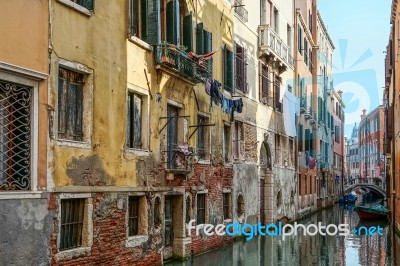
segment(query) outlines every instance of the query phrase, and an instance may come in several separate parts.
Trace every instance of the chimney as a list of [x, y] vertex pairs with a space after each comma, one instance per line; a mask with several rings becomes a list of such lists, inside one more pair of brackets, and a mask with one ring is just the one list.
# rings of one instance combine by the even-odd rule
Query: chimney
[[342, 98], [343, 91], [340, 90], [336, 92], [339, 94], [340, 98]]
[[361, 119], [364, 119], [366, 116], [366, 109], [364, 109], [362, 110]]

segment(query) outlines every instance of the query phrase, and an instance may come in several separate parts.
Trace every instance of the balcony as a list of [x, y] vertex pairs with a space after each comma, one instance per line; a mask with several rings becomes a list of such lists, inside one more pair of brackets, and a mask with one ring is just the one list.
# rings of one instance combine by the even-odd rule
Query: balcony
[[285, 42], [280, 39], [278, 34], [272, 29], [270, 25], [266, 25], [261, 25], [258, 27], [259, 45], [258, 43], [259, 53], [259, 57], [266, 57], [267, 61], [273, 62], [277, 62], [279, 67], [283, 73], [289, 67], [293, 69], [294, 65], [294, 60]]
[[181, 77], [185, 78], [194, 83], [203, 83], [207, 79], [211, 79], [212, 75], [212, 63], [211, 59], [209, 60], [201, 60], [201, 58], [195, 56], [189, 57], [189, 54], [173, 45], [167, 44], [158, 44], [153, 46], [155, 59], [156, 69], [162, 69], [173, 73]]

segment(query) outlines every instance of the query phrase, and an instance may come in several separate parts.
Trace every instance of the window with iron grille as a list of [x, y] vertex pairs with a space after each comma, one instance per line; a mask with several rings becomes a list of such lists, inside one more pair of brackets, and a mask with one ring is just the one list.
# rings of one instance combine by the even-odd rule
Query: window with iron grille
[[59, 251], [81, 247], [83, 237], [82, 237], [84, 218], [84, 211], [85, 199], [80, 198], [76, 199], [61, 199], [61, 223]]
[[0, 79], [0, 191], [30, 190], [31, 186], [31, 122], [32, 112], [32, 88], [9, 82]]
[[128, 227], [128, 235], [130, 236], [134, 236], [138, 235], [139, 229], [139, 207], [140, 197], [136, 196], [130, 196], [129, 199], [128, 206], [129, 210]]
[[94, 0], [69, 0], [91, 11], [95, 10], [94, 9]]
[[128, 93], [127, 106], [128, 112], [127, 117], [128, 115], [127, 128], [127, 146], [130, 148], [142, 149], [142, 98], [140, 95], [130, 92]]
[[260, 90], [260, 101], [261, 101], [266, 104], [267, 103], [269, 102], [269, 79], [268, 74], [269, 76], [268, 68], [265, 64], [261, 63], [260, 62], [259, 73], [260, 86], [259, 84]]
[[236, 160], [239, 160], [241, 156], [241, 143], [244, 138], [243, 133], [243, 123], [238, 121], [235, 121], [234, 128], [234, 152], [233, 152], [235, 161]]
[[198, 136], [197, 142], [198, 154], [200, 159], [206, 159], [206, 140], [207, 138], [206, 133], [207, 127], [203, 125], [206, 125], [207, 123], [207, 118], [203, 116], [198, 116], [198, 122], [197, 120], [198, 130], [197, 128]]
[[77, 141], [83, 141], [83, 96], [84, 74], [79, 73], [66, 69], [59, 67], [58, 88], [58, 138]]
[[243, 92], [247, 92], [247, 58], [246, 49], [238, 44], [236, 42], [235, 47], [236, 47], [235, 52], [235, 60], [236, 66], [235, 70], [236, 84], [236, 89], [237, 89]]
[[205, 204], [206, 195], [204, 194], [197, 194], [197, 224], [205, 224], [206, 210], [206, 202]]
[[223, 193], [223, 211], [224, 219], [229, 219], [231, 218], [230, 213], [230, 203], [231, 193]]

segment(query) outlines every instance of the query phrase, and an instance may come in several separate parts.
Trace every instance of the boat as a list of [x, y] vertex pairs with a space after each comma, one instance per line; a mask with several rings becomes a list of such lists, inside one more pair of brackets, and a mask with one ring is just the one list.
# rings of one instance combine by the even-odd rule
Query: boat
[[352, 193], [349, 193], [341, 197], [339, 200], [340, 203], [353, 204], [356, 202], [357, 198], [356, 194], [354, 192], [350, 192]]
[[373, 206], [356, 206], [354, 207], [354, 211], [356, 211], [360, 219], [373, 220], [378, 220], [387, 219], [387, 217], [390, 211], [385, 207], [381, 205], [375, 205]]

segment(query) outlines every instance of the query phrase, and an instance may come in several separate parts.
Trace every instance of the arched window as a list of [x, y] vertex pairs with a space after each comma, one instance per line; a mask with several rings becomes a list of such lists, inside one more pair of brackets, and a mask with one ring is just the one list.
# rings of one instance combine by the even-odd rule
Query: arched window
[[260, 167], [263, 169], [268, 170], [272, 170], [272, 163], [271, 152], [269, 146], [266, 142], [264, 142], [261, 147], [260, 154]]

